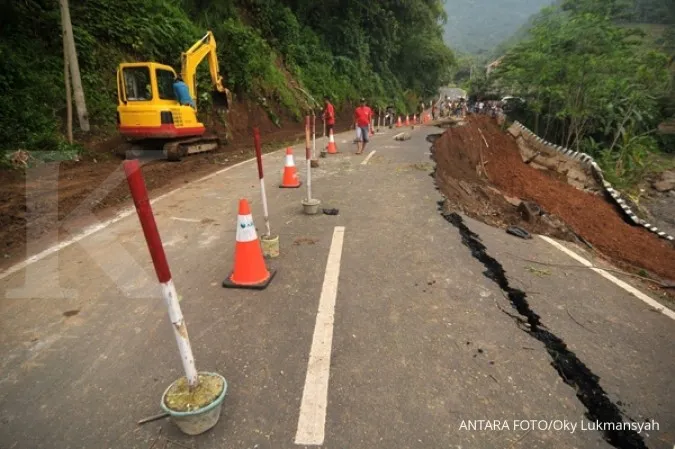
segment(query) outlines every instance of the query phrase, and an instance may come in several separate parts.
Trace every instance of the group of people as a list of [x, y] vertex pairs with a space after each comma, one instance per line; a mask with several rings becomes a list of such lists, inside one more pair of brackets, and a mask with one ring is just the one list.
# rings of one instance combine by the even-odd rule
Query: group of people
[[439, 104], [434, 104], [432, 108], [432, 117], [435, 121], [436, 118], [443, 117], [453, 116], [458, 117], [465, 117], [468, 111], [468, 106], [467, 102], [464, 98], [460, 98], [456, 100], [451, 100], [447, 98]]
[[464, 118], [468, 113], [475, 114], [489, 115], [493, 117], [496, 117], [503, 112], [503, 105], [501, 101], [486, 101], [482, 99], [476, 100], [469, 100], [461, 98], [454, 100], [446, 99], [437, 103], [432, 106], [432, 118], [435, 119], [443, 117], [451, 117]]
[[470, 108], [470, 112], [477, 114], [488, 115], [492, 117], [496, 117], [503, 112], [503, 105], [501, 101], [497, 101], [493, 100], [487, 101], [480, 100], [472, 104], [472, 108]]

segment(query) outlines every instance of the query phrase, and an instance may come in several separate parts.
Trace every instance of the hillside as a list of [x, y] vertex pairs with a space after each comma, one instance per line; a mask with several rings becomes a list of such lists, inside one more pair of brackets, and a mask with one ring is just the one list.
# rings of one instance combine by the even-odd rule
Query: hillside
[[[421, 97], [434, 94], [438, 86], [446, 82], [454, 54], [443, 44], [440, 20], [443, 10], [441, 0], [401, 2], [389, 0], [364, 8], [358, 3], [345, 7], [336, 0], [317, 2], [309, 0], [225, 0], [208, 2], [201, 0], [121, 0], [111, 3], [104, 0], [70, 0], [70, 9], [92, 132], [76, 134], [76, 140], [82, 144], [100, 136], [115, 135], [115, 109], [117, 105], [115, 71], [120, 62], [156, 60], [180, 69], [180, 54], [211, 29], [217, 38], [220, 69], [227, 87], [235, 93], [237, 102], [247, 105], [242, 110], [260, 107], [268, 118], [279, 126], [295, 123], [325, 95], [330, 95], [338, 109], [365, 96], [373, 107], [393, 103], [401, 111], [411, 110]], [[7, 152], [21, 149], [48, 154], [71, 156], [82, 148], [67, 144], [64, 139], [65, 97], [59, 3], [53, 0], [26, 0], [0, 3], [0, 87], [8, 98], [0, 112], [0, 150]], [[200, 96], [199, 108], [204, 120], [220, 120], [211, 113], [208, 96]], [[206, 93], [209, 89], [208, 71], [204, 63], [199, 72], [199, 92]], [[233, 123], [219, 123], [231, 134]]]
[[482, 54], [489, 52], [494, 48], [513, 34], [534, 14], [542, 8], [551, 4], [553, 0], [445, 0], [445, 10], [448, 17], [444, 32], [445, 41], [454, 49], [465, 53]]
[[559, 0], [556, 5], [537, 14], [511, 39], [501, 47], [501, 64], [487, 77], [477, 77], [471, 81], [471, 91], [477, 95], [509, 93], [525, 98], [525, 107], [511, 113], [543, 138], [562, 146], [586, 153], [595, 157], [613, 186], [627, 189], [634, 188], [649, 179], [654, 172], [666, 170], [672, 162], [662, 154], [675, 152], [675, 140], [665, 132], [675, 113], [675, 71], [672, 63], [675, 52], [675, 3], [668, 0]]

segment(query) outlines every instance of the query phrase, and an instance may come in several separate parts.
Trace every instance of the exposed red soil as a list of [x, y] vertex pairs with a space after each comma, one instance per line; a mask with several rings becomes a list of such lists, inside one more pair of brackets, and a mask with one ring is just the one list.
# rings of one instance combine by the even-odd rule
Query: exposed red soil
[[[120, 136], [104, 139], [91, 138], [84, 144], [87, 150], [79, 162], [68, 161], [28, 170], [0, 170], [0, 267], [5, 267], [29, 255], [26, 249], [27, 234], [30, 233], [31, 254], [55, 243], [56, 222], [67, 218], [70, 232], [76, 232], [73, 223], [86, 227], [89, 220], [77, 216], [93, 213], [100, 219], [111, 216], [119, 209], [131, 204], [128, 188], [123, 178], [105, 197], [92, 203], [90, 196], [105, 180], [116, 174], [121, 176], [122, 160], [114, 154], [118, 147], [128, 145]], [[143, 173], [150, 195], [155, 195], [175, 188], [212, 172], [254, 156], [252, 133], [254, 127], [259, 127], [264, 150], [274, 150], [274, 146], [293, 143], [304, 138], [304, 124], [281, 115], [282, 128], [275, 126], [261, 107], [245, 102], [234, 103], [229, 119], [231, 141], [214, 152], [191, 155], [178, 162], [156, 161], [144, 164]], [[350, 125], [351, 109], [346, 109], [338, 113], [336, 131], [346, 130]], [[211, 131], [224, 136], [224, 127], [216, 121], [207, 119], [206, 123]], [[39, 174], [52, 173], [58, 165], [58, 184]], [[77, 214], [76, 210], [88, 201], [91, 205], [81, 214]], [[322, 134], [321, 121], [317, 119], [317, 138]], [[59, 232], [60, 239], [68, 235], [62, 228]]]
[[[544, 234], [565, 240], [574, 240], [574, 235], [565, 227], [556, 228], [540, 222], [529, 222], [524, 220], [514, 204], [509, 203], [503, 193], [488, 182], [485, 173], [493, 163], [486, 157], [484, 144], [477, 132], [475, 136], [467, 132], [465, 128], [456, 128], [443, 134], [435, 143], [432, 157], [436, 163], [435, 176], [438, 184], [448, 201], [447, 205], [460, 210], [467, 215], [497, 227], [519, 226], [532, 233]], [[473, 141], [477, 137], [479, 141]]]
[[[592, 244], [596, 250], [613, 260], [649, 271], [665, 279], [675, 279], [675, 250], [671, 244], [642, 228], [630, 225], [623, 219], [618, 210], [603, 197], [584, 192], [523, 163], [515, 139], [501, 130], [493, 119], [480, 116], [469, 116], [467, 125], [448, 129], [434, 145], [434, 156], [437, 162], [437, 173], [440, 187], [451, 202], [456, 200], [463, 201], [461, 191], [451, 179], [462, 179], [485, 184], [476, 173], [476, 167], [485, 164], [489, 181], [506, 195], [537, 203], [547, 212], [561, 218], [577, 234]], [[502, 204], [491, 202], [492, 206], [502, 214], [509, 225], [509, 211], [513, 214], [514, 207], [504, 201], [502, 196]], [[479, 129], [487, 142], [487, 149]], [[477, 207], [469, 207], [475, 214]]]

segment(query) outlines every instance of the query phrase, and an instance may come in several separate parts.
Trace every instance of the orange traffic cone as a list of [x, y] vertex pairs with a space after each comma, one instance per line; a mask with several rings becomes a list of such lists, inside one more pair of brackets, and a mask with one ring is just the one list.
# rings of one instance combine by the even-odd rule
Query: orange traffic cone
[[284, 171], [280, 188], [296, 188], [300, 187], [302, 183], [299, 179], [295, 165], [292, 150], [289, 146], [286, 151]]
[[407, 115], [406, 114], [405, 125], [405, 126], [409, 126], [410, 124], [409, 116]]
[[399, 115], [396, 126], [398, 128], [402, 127], [401, 115], [400, 117]]
[[264, 262], [262, 250], [253, 221], [249, 205], [246, 199], [241, 199], [239, 205], [239, 210], [237, 219], [236, 240], [234, 259], [234, 268], [230, 275], [223, 281], [222, 285], [226, 288], [238, 288], [263, 289], [267, 287], [276, 273], [276, 270], [268, 270]]
[[337, 149], [334, 138], [333, 131], [331, 128], [329, 135], [329, 140], [327, 148], [327, 153], [330, 154], [335, 154], [338, 152]]

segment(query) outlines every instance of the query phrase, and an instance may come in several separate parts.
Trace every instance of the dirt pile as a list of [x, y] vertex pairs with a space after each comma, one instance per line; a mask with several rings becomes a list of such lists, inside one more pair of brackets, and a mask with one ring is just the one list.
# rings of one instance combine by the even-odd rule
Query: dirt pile
[[[625, 221], [617, 210], [604, 197], [581, 191], [557, 178], [523, 163], [515, 138], [502, 131], [495, 121], [487, 117], [470, 116], [466, 125], [449, 128], [433, 145], [432, 154], [437, 164], [436, 175], [439, 187], [449, 200], [449, 204], [474, 217], [495, 225], [520, 225], [531, 232], [542, 233], [572, 240], [575, 234], [587, 241], [598, 251], [619, 262], [647, 270], [665, 279], [675, 279], [675, 250], [671, 244], [641, 228], [632, 226]], [[525, 222], [517, 207], [521, 201], [534, 202], [555, 220], [558, 216], [573, 233], [572, 235], [557, 223]]]

